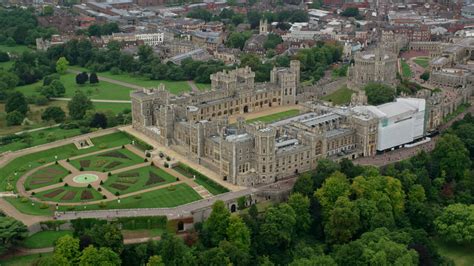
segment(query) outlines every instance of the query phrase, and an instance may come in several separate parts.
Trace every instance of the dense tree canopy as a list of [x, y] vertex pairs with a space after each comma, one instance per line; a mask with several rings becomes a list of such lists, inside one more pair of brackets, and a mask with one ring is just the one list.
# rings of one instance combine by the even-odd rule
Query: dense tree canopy
[[378, 105], [389, 102], [393, 101], [395, 98], [395, 90], [392, 88], [386, 85], [382, 84], [373, 83], [365, 86], [364, 90], [365, 90], [369, 104], [374, 105]]

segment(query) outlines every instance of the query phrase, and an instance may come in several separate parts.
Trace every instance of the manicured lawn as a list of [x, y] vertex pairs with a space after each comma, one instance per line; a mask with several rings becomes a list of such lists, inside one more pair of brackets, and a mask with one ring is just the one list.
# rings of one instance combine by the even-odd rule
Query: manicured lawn
[[48, 208], [40, 208], [41, 204], [28, 200], [22, 201], [22, 198], [5, 197], [7, 198], [3, 198], [10, 203], [12, 205], [18, 210], [23, 213], [31, 215], [46, 216], [52, 216], [54, 207], [52, 206], [48, 206]]
[[265, 123], [271, 123], [288, 118], [295, 116], [299, 114], [299, 110], [295, 109], [294, 109], [286, 111], [277, 113], [276, 113], [269, 115], [256, 118], [247, 120], [246, 123], [250, 123], [258, 121]]
[[192, 91], [187, 81], [179, 81], [157, 80], [150, 80], [149, 78], [141, 76], [136, 76], [125, 73], [114, 75], [108, 71], [104, 72], [98, 73], [100, 80], [100, 76], [136, 85], [148, 88], [152, 87], [157, 88], [159, 87], [160, 83], [163, 83], [170, 92], [174, 94], [179, 94], [185, 92]]
[[[92, 84], [76, 85], [75, 78], [76, 74], [70, 73], [62, 75], [60, 79], [66, 89], [66, 91], [63, 97], [70, 98], [74, 96], [76, 90], [82, 91], [92, 99], [120, 100], [129, 100], [130, 98], [129, 94], [132, 89], [122, 86], [110, 83], [105, 81], [101, 81], [97, 84], [91, 85]], [[16, 89], [24, 93], [26, 96], [39, 94], [38, 90], [42, 85], [42, 80], [36, 83], [18, 87]]]
[[60, 165], [53, 165], [40, 169], [29, 176], [28, 176], [24, 185], [27, 190], [31, 189], [35, 189], [54, 184], [58, 183], [60, 179], [68, 175], [68, 171]]
[[[68, 158], [77, 155], [84, 154], [99, 150], [102, 148], [106, 148], [115, 147], [130, 143], [130, 139], [127, 134], [120, 132], [114, 133], [99, 137], [93, 138], [92, 142], [96, 145], [87, 149], [78, 150], [74, 144], [70, 144], [54, 148], [39, 152], [31, 153], [15, 159], [0, 169], [0, 191], [5, 191], [8, 182], [15, 185], [17, 178], [29, 169], [32, 169], [44, 164], [55, 160], [55, 156], [57, 156], [59, 160]], [[15, 178], [15, 172], [19, 173]], [[27, 165], [24, 163], [26, 162], [30, 163]]]
[[114, 113], [118, 113], [123, 111], [127, 109], [130, 110], [131, 110], [131, 104], [129, 103], [108, 103], [98, 102], [94, 102], [95, 110], [101, 111], [105, 111], [110, 110], [114, 112]]
[[323, 97], [322, 96], [322, 100], [328, 101], [333, 103], [335, 105], [345, 105], [350, 103], [352, 94], [355, 92], [351, 90], [345, 86], [330, 94]]
[[52, 257], [54, 253], [43, 253], [39, 254], [28, 255], [13, 257], [13, 258], [2, 261], [0, 261], [0, 265], [5, 266], [18, 266], [35, 265], [36, 262], [40, 259], [44, 257]]
[[152, 237], [161, 236], [165, 230], [161, 228], [157, 228], [153, 229], [147, 229], [127, 230], [122, 230], [122, 235], [123, 233], [124, 238], [139, 238]]
[[50, 128], [38, 131], [30, 132], [31, 140], [31, 144], [20, 141], [13, 142], [5, 145], [0, 146], [0, 153], [7, 151], [14, 151], [43, 144], [52, 142], [53, 141], [67, 138], [76, 136], [81, 134], [79, 129], [62, 129], [58, 127], [53, 127], [55, 128]]
[[[67, 187], [63, 187], [55, 188], [37, 193], [33, 196], [41, 200], [45, 201], [62, 202], [60, 203], [69, 202], [73, 203], [78, 202], [84, 202], [100, 200], [102, 199], [102, 194], [101, 194], [93, 188], [81, 187], [73, 187], [69, 186]], [[48, 196], [48, 194], [54, 194], [54, 196]]]
[[72, 235], [72, 231], [41, 231], [39, 232], [34, 234], [30, 236], [24, 240], [23, 245], [26, 248], [32, 249], [41, 248], [51, 247], [54, 246], [54, 242], [59, 238], [66, 235]]
[[474, 244], [468, 245], [464, 245], [464, 246], [453, 243], [446, 243], [436, 239], [435, 243], [438, 248], [440, 254], [449, 258], [454, 261], [455, 266], [470, 266], [474, 265]]
[[188, 166], [181, 163], [173, 169], [185, 176], [189, 178], [193, 178], [196, 177], [195, 182], [204, 187], [212, 194], [215, 195], [225, 193], [229, 191], [228, 189], [215, 182], [202, 174], [193, 169], [192, 169]]
[[425, 57], [419, 57], [412, 60], [414, 61], [414, 62], [420, 66], [424, 68], [427, 68], [429, 65], [429, 58]]
[[[164, 188], [144, 193], [138, 196], [132, 196], [121, 199], [119, 204], [116, 200], [110, 202], [106, 202], [106, 206], [102, 209], [117, 209], [142, 208], [161, 208], [174, 207], [195, 201], [202, 199], [199, 194], [186, 184], [182, 184], [172, 185], [173, 189], [168, 188]], [[64, 211], [77, 210], [77, 211], [101, 209], [98, 205], [87, 205], [87, 209], [82, 206], [74, 208], [68, 207], [60, 207], [59, 210]]]
[[408, 78], [412, 77], [412, 72], [409, 65], [403, 60], [401, 60], [401, 64], [402, 72], [403, 77]]
[[69, 161], [71, 162], [69, 163], [79, 170], [83, 168], [84, 171], [92, 171], [107, 172], [144, 162], [144, 159], [143, 159], [134, 153], [126, 149], [118, 149], [116, 150], [110, 151], [94, 155], [84, 157]]
[[140, 168], [120, 173], [110, 176], [104, 184], [104, 187], [111, 192], [114, 193], [118, 192], [122, 195], [132, 192], [141, 190], [147, 188], [158, 186], [174, 182], [176, 181], [176, 177], [170, 174], [164, 170], [155, 166], [147, 166]]
[[32, 51], [32, 49], [26, 46], [22, 45], [9, 46], [5, 45], [0, 45], [0, 51], [2, 51], [6, 52], [19, 54], [24, 52], [25, 51]]

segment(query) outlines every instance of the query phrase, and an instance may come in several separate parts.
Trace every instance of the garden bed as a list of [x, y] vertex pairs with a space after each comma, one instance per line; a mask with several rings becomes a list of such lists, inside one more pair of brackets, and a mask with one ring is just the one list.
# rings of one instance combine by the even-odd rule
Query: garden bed
[[53, 191], [43, 195], [43, 197], [48, 198], [53, 198], [64, 192], [65, 190], [61, 188], [62, 189], [57, 189]]

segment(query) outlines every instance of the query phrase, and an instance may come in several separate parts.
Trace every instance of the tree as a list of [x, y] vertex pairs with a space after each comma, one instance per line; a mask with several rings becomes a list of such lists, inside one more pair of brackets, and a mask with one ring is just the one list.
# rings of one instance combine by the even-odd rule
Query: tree
[[120, 265], [121, 261], [119, 255], [113, 251], [109, 248], [105, 247], [101, 247], [99, 250], [92, 246], [89, 246], [82, 251], [82, 254], [79, 259], [79, 265], [84, 266], [90, 266], [113, 265]]
[[218, 247], [215, 247], [204, 251], [200, 253], [200, 256], [198, 265], [223, 266], [232, 265], [230, 264], [230, 260], [229, 258], [222, 248]]
[[456, 203], [458, 204], [451, 204], [444, 208], [440, 216], [437, 217], [434, 223], [437, 231], [440, 236], [446, 241], [452, 241], [461, 244], [470, 244], [474, 243], [474, 205], [468, 205], [462, 204]]
[[60, 80], [53, 80], [50, 85], [51, 88], [53, 92], [53, 96], [58, 97], [64, 95], [65, 91], [66, 91], [64, 86], [61, 82]]
[[55, 80], [60, 80], [60, 75], [56, 73], [50, 75], [48, 75], [43, 78], [43, 86], [45, 86], [49, 85]]
[[10, 248], [10, 247], [18, 245], [20, 242], [28, 236], [28, 231], [26, 226], [22, 222], [18, 221], [11, 217], [1, 216], [0, 219], [0, 254], [2, 254]]
[[54, 8], [51, 6], [49, 5], [47, 5], [43, 7], [43, 15], [46, 16], [50, 16], [54, 14]]
[[170, 234], [166, 232], [162, 235], [162, 239], [159, 243], [160, 254], [165, 265], [177, 266], [182, 265], [193, 265], [194, 258], [191, 253], [188, 247], [184, 243], [182, 239]]
[[146, 64], [152, 61], [153, 59], [153, 50], [150, 46], [146, 45], [142, 45], [138, 47], [138, 52], [137, 52], [139, 59], [140, 63], [145, 64]]
[[300, 235], [305, 235], [309, 229], [311, 224], [311, 216], [309, 211], [310, 207], [310, 201], [308, 197], [303, 195], [299, 193], [293, 193], [289, 198], [288, 203], [294, 211], [296, 216], [296, 232]]
[[323, 255], [319, 256], [313, 256], [309, 258], [303, 258], [295, 260], [291, 263], [288, 265], [293, 266], [337, 266], [337, 264], [331, 256]]
[[353, 202], [350, 201], [348, 197], [342, 196], [337, 199], [333, 209], [330, 211], [330, 215], [325, 225], [324, 230], [326, 234], [327, 239], [332, 243], [345, 243], [349, 241], [357, 231], [360, 227], [359, 213]]
[[283, 42], [283, 39], [279, 35], [271, 33], [272, 34], [268, 34], [267, 39], [262, 46], [266, 49], [275, 49], [277, 45]]
[[226, 44], [227, 47], [233, 48], [237, 48], [242, 50], [244, 48], [246, 41], [250, 38], [251, 34], [252, 33], [249, 34], [245, 32], [240, 33], [238, 32], [232, 32], [227, 39]]
[[57, 106], [48, 106], [41, 116], [42, 120], [47, 121], [53, 120], [54, 121], [57, 123], [60, 123], [64, 121], [66, 116], [65, 112], [63, 111], [61, 107]]
[[314, 190], [313, 185], [313, 181], [310, 174], [305, 173], [299, 176], [293, 187], [293, 193], [299, 193], [309, 198], [313, 196]]
[[56, 65], [56, 71], [61, 75], [65, 74], [68, 68], [69, 64], [68, 60], [64, 57], [61, 57], [57, 60]]
[[10, 61], [10, 58], [7, 52], [1, 51], [0, 52], [0, 62], [6, 62]]
[[395, 90], [387, 85], [375, 83], [371, 83], [367, 85], [366, 85], [364, 89], [366, 93], [368, 101], [369, 104], [374, 105], [379, 105], [384, 103], [391, 102], [394, 100], [395, 96]]
[[91, 127], [100, 128], [98, 127], [105, 129], [103, 128], [107, 128], [107, 125], [108, 123], [106, 115], [103, 113], [95, 113], [93, 116], [89, 125]]
[[264, 245], [267, 249], [269, 253], [275, 252], [279, 249], [284, 249], [288, 248], [291, 242], [294, 235], [294, 231], [296, 223], [296, 215], [293, 209], [287, 204], [283, 203], [278, 206], [268, 208], [265, 214], [264, 221], [260, 228], [260, 239]]
[[65, 236], [58, 238], [55, 245], [54, 250], [54, 254], [55, 256], [59, 256], [64, 258], [71, 262], [76, 261], [80, 254], [79, 247], [79, 239], [73, 238], [73, 237], [69, 235], [65, 235]]
[[17, 111], [24, 115], [28, 112], [28, 105], [27, 101], [25, 97], [21, 92], [16, 91], [12, 93], [11, 92], [6, 101], [5, 107], [5, 111], [8, 113], [15, 111]]
[[226, 207], [223, 201], [216, 201], [212, 207], [212, 212], [208, 219], [204, 222], [204, 228], [209, 235], [210, 244], [213, 246], [217, 246], [220, 241], [224, 240], [227, 234], [227, 229], [229, 225], [230, 212]]
[[89, 77], [89, 83], [91, 84], [95, 84], [99, 83], [99, 80], [97, 74], [94, 72], [92, 72]]
[[200, 8], [196, 8], [198, 9], [194, 9], [187, 13], [187, 15], [186, 15], [188, 18], [201, 19], [207, 22], [209, 22], [212, 18], [212, 13], [206, 9]]
[[436, 146], [432, 153], [432, 161], [438, 174], [444, 172], [448, 181], [454, 180], [458, 181], [462, 179], [465, 173], [465, 170], [470, 168], [471, 163], [468, 151], [461, 140], [456, 135], [450, 134], [444, 134], [439, 140], [436, 144]]
[[165, 266], [165, 265], [162, 260], [160, 256], [155, 255], [150, 257], [147, 264], [145, 265], [148, 266]]
[[342, 16], [349, 17], [358, 17], [360, 15], [359, 10], [357, 7], [349, 7], [345, 9], [341, 14]]
[[323, 215], [326, 219], [329, 218], [331, 212], [337, 200], [341, 197], [347, 197], [351, 194], [351, 190], [349, 182], [344, 174], [339, 172], [335, 172], [335, 173], [325, 180], [321, 188], [315, 192], [315, 196], [318, 200], [322, 207], [323, 211]]
[[87, 110], [93, 109], [93, 105], [89, 98], [82, 92], [80, 91], [76, 91], [76, 92], [72, 99], [68, 103], [68, 108], [70, 116], [75, 120], [78, 120], [83, 119]]
[[14, 112], [7, 113], [6, 119], [7, 123], [7, 126], [12, 126], [19, 125], [24, 121], [25, 115], [24, 115], [18, 111], [12, 111]]
[[89, 78], [87, 73], [85, 72], [83, 72], [76, 75], [76, 84], [81, 85], [85, 84], [88, 80]]
[[424, 71], [424, 73], [420, 75], [420, 78], [424, 80], [424, 81], [428, 81], [430, 77], [430, 73], [426, 71], [425, 73]]
[[107, 247], [119, 254], [122, 252], [124, 244], [123, 243], [123, 236], [120, 229], [116, 223], [107, 223], [105, 224], [95, 224], [92, 228], [88, 234], [92, 237], [93, 244], [98, 247]]
[[248, 253], [250, 249], [251, 239], [250, 235], [250, 231], [246, 225], [243, 221], [239, 216], [232, 216], [229, 221], [229, 224], [227, 230], [227, 237], [228, 241], [234, 245], [242, 251]]

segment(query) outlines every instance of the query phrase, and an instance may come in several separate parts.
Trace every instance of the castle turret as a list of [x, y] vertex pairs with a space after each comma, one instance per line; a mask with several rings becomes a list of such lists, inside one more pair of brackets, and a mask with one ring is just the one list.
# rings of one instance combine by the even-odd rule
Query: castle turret
[[261, 19], [260, 21], [259, 30], [259, 34], [266, 35], [268, 34], [268, 23], [267, 19]]
[[275, 148], [276, 130], [273, 128], [268, 128], [267, 127], [256, 130], [255, 135], [255, 143], [256, 165], [257, 171], [259, 175], [259, 183], [267, 184], [275, 182]]

